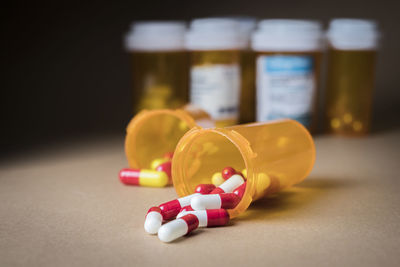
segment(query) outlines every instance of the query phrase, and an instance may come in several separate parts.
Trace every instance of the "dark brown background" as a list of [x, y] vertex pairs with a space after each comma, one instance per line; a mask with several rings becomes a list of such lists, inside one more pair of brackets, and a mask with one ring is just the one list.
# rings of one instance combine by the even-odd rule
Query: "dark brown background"
[[365, 0], [349, 1], [321, 1], [317, 0], [295, 1], [214, 1], [128, 1], [117, 4], [113, 1], [98, 1], [91, 3], [82, 1], [77, 4], [60, 5], [58, 1], [33, 5], [21, 4], [9, 4], [2, 7], [1, 40], [2, 89], [1, 106], [2, 123], [0, 139], [1, 151], [4, 156], [13, 151], [22, 151], [26, 149], [33, 149], [73, 138], [85, 138], [100, 135], [117, 133], [123, 134], [125, 126], [131, 117], [130, 62], [123, 48], [122, 37], [133, 20], [164, 19], [189, 19], [199, 17], [225, 15], [249, 15], [261, 18], [300, 18], [319, 19], [326, 24], [332, 17], [350, 17], [371, 18], [379, 21], [383, 34], [383, 40], [377, 68], [377, 83], [375, 95], [374, 124], [374, 132], [382, 131], [399, 126], [398, 118], [400, 102], [399, 91], [400, 77], [398, 69], [400, 40], [398, 16], [399, 5], [394, 1]]

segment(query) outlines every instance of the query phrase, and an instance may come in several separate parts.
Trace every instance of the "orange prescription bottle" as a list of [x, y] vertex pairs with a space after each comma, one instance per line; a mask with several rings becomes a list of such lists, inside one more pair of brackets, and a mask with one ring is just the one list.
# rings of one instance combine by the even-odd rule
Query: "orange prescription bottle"
[[327, 132], [336, 134], [357, 136], [367, 134], [370, 128], [371, 114], [374, 82], [375, 78], [375, 66], [379, 35], [377, 24], [373, 21], [356, 19], [332, 19], [327, 35], [329, 43], [326, 94], [325, 119], [325, 128]]
[[216, 128], [204, 129], [200, 127], [195, 127], [186, 133], [179, 142], [174, 153], [172, 164], [173, 183], [177, 193], [180, 197], [194, 193], [196, 185], [211, 183], [212, 174], [228, 165], [238, 170], [247, 169], [247, 184], [243, 198], [236, 208], [228, 211], [231, 217], [235, 217], [246, 210], [251, 202], [300, 182], [305, 179], [312, 169], [315, 159], [315, 147], [312, 137], [305, 127], [297, 121], [286, 119], [270, 122], [247, 124], [223, 128]]
[[152, 161], [158, 158], [162, 158], [165, 153], [173, 152], [179, 140], [188, 130], [197, 125], [204, 127], [211, 127], [214, 125], [209, 115], [205, 112], [197, 108], [190, 106], [186, 106], [185, 109], [171, 110], [167, 109], [155, 110], [143, 110], [135, 116], [129, 123], [126, 130], [125, 147], [125, 152], [130, 168], [149, 168]]
[[283, 118], [287, 118], [294, 119], [300, 122], [310, 130], [314, 130], [317, 117], [317, 89], [319, 82], [319, 77], [322, 53], [322, 43], [323, 37], [321, 24], [316, 21], [284, 19], [270, 19], [259, 21], [258, 28], [253, 34], [252, 39], [252, 48], [256, 53], [256, 111], [257, 121], [266, 121]]
[[142, 109], [152, 109], [179, 108], [188, 102], [188, 55], [184, 48], [184, 36], [186, 28], [185, 23], [181, 22], [153, 21], [147, 22], [139, 22], [133, 23], [130, 31], [127, 35], [125, 41], [126, 47], [132, 58], [133, 90], [134, 114]]
[[190, 28], [186, 35], [185, 46], [190, 52], [190, 102], [203, 109], [210, 114], [218, 127], [237, 124], [239, 117], [239, 105], [241, 76], [240, 69], [240, 56], [241, 44], [240, 37], [236, 22], [234, 20], [221, 18], [207, 18], [203, 19], [196, 19], [191, 22]]

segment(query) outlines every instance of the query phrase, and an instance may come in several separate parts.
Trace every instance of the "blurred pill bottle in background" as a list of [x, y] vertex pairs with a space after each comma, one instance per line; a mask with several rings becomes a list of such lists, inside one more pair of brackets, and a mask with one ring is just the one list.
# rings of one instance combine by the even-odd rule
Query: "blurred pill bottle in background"
[[184, 48], [184, 38], [186, 27], [184, 22], [151, 21], [147, 22], [136, 22], [132, 24], [130, 32], [126, 35], [125, 44], [132, 57], [134, 114], [143, 109], [154, 109], [179, 108], [188, 102], [188, 55]]
[[240, 107], [240, 114], [239, 119], [240, 123], [246, 123], [255, 121], [255, 74], [254, 53], [251, 49], [250, 43], [251, 35], [254, 30], [256, 26], [257, 22], [256, 18], [252, 17], [244, 17], [231, 17], [237, 22], [239, 29], [240, 38], [242, 43], [241, 58], [240, 57], [241, 65], [241, 84]]
[[256, 53], [256, 115], [257, 121], [266, 121], [283, 118], [290, 118], [298, 121], [312, 131], [315, 129], [317, 117], [317, 98], [323, 46], [323, 38], [322, 27], [320, 23], [316, 21], [284, 19], [269, 19], [258, 22], [258, 29], [253, 33], [252, 40], [252, 48]]
[[373, 92], [375, 73], [376, 54], [379, 36], [377, 25], [374, 21], [355, 19], [335, 19], [330, 22], [327, 38], [329, 43], [327, 75], [325, 118], [325, 128], [327, 132], [345, 135], [363, 135], [368, 133], [370, 127]]
[[186, 35], [185, 46], [190, 52], [190, 102], [208, 112], [218, 127], [236, 124], [239, 118], [239, 107], [241, 76], [240, 69], [240, 57], [241, 43], [237, 24], [233, 19], [213, 18], [206, 18], [202, 19], [196, 19], [191, 22], [190, 28]]

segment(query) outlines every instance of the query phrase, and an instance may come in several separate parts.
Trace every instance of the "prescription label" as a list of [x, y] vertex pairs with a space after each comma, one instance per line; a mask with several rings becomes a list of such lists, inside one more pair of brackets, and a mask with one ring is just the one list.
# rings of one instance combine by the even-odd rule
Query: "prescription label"
[[315, 88], [314, 65], [313, 57], [309, 56], [273, 55], [267, 56], [259, 56], [257, 59], [257, 76], [256, 80], [257, 86], [257, 121], [266, 121], [283, 118], [289, 118], [294, 119], [306, 126], [310, 126], [311, 122], [311, 117], [313, 106], [313, 100]]
[[233, 119], [237, 119], [239, 110], [240, 74], [240, 68], [238, 64], [218, 64], [214, 65], [202, 65], [191, 67], [191, 82], [190, 99], [193, 104], [203, 109], [209, 113], [213, 119], [218, 120]]

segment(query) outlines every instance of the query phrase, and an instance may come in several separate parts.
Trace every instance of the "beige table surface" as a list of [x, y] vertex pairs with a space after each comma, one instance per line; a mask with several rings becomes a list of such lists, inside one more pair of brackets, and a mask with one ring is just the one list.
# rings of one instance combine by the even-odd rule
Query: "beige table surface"
[[0, 166], [0, 266], [112, 266], [299, 266], [400, 266], [400, 130], [393, 130], [360, 139], [351, 139], [316, 136], [317, 160], [313, 172], [303, 183], [276, 196], [254, 203], [244, 216], [235, 220], [227, 227], [198, 230], [195, 234], [171, 244], [164, 244], [155, 236], [146, 235], [143, 229], [144, 216], [149, 207], [175, 197], [174, 189], [127, 187], [118, 182], [117, 173], [126, 163], [123, 152], [123, 137], [117, 137], [65, 144], [35, 151], [3, 161]]

